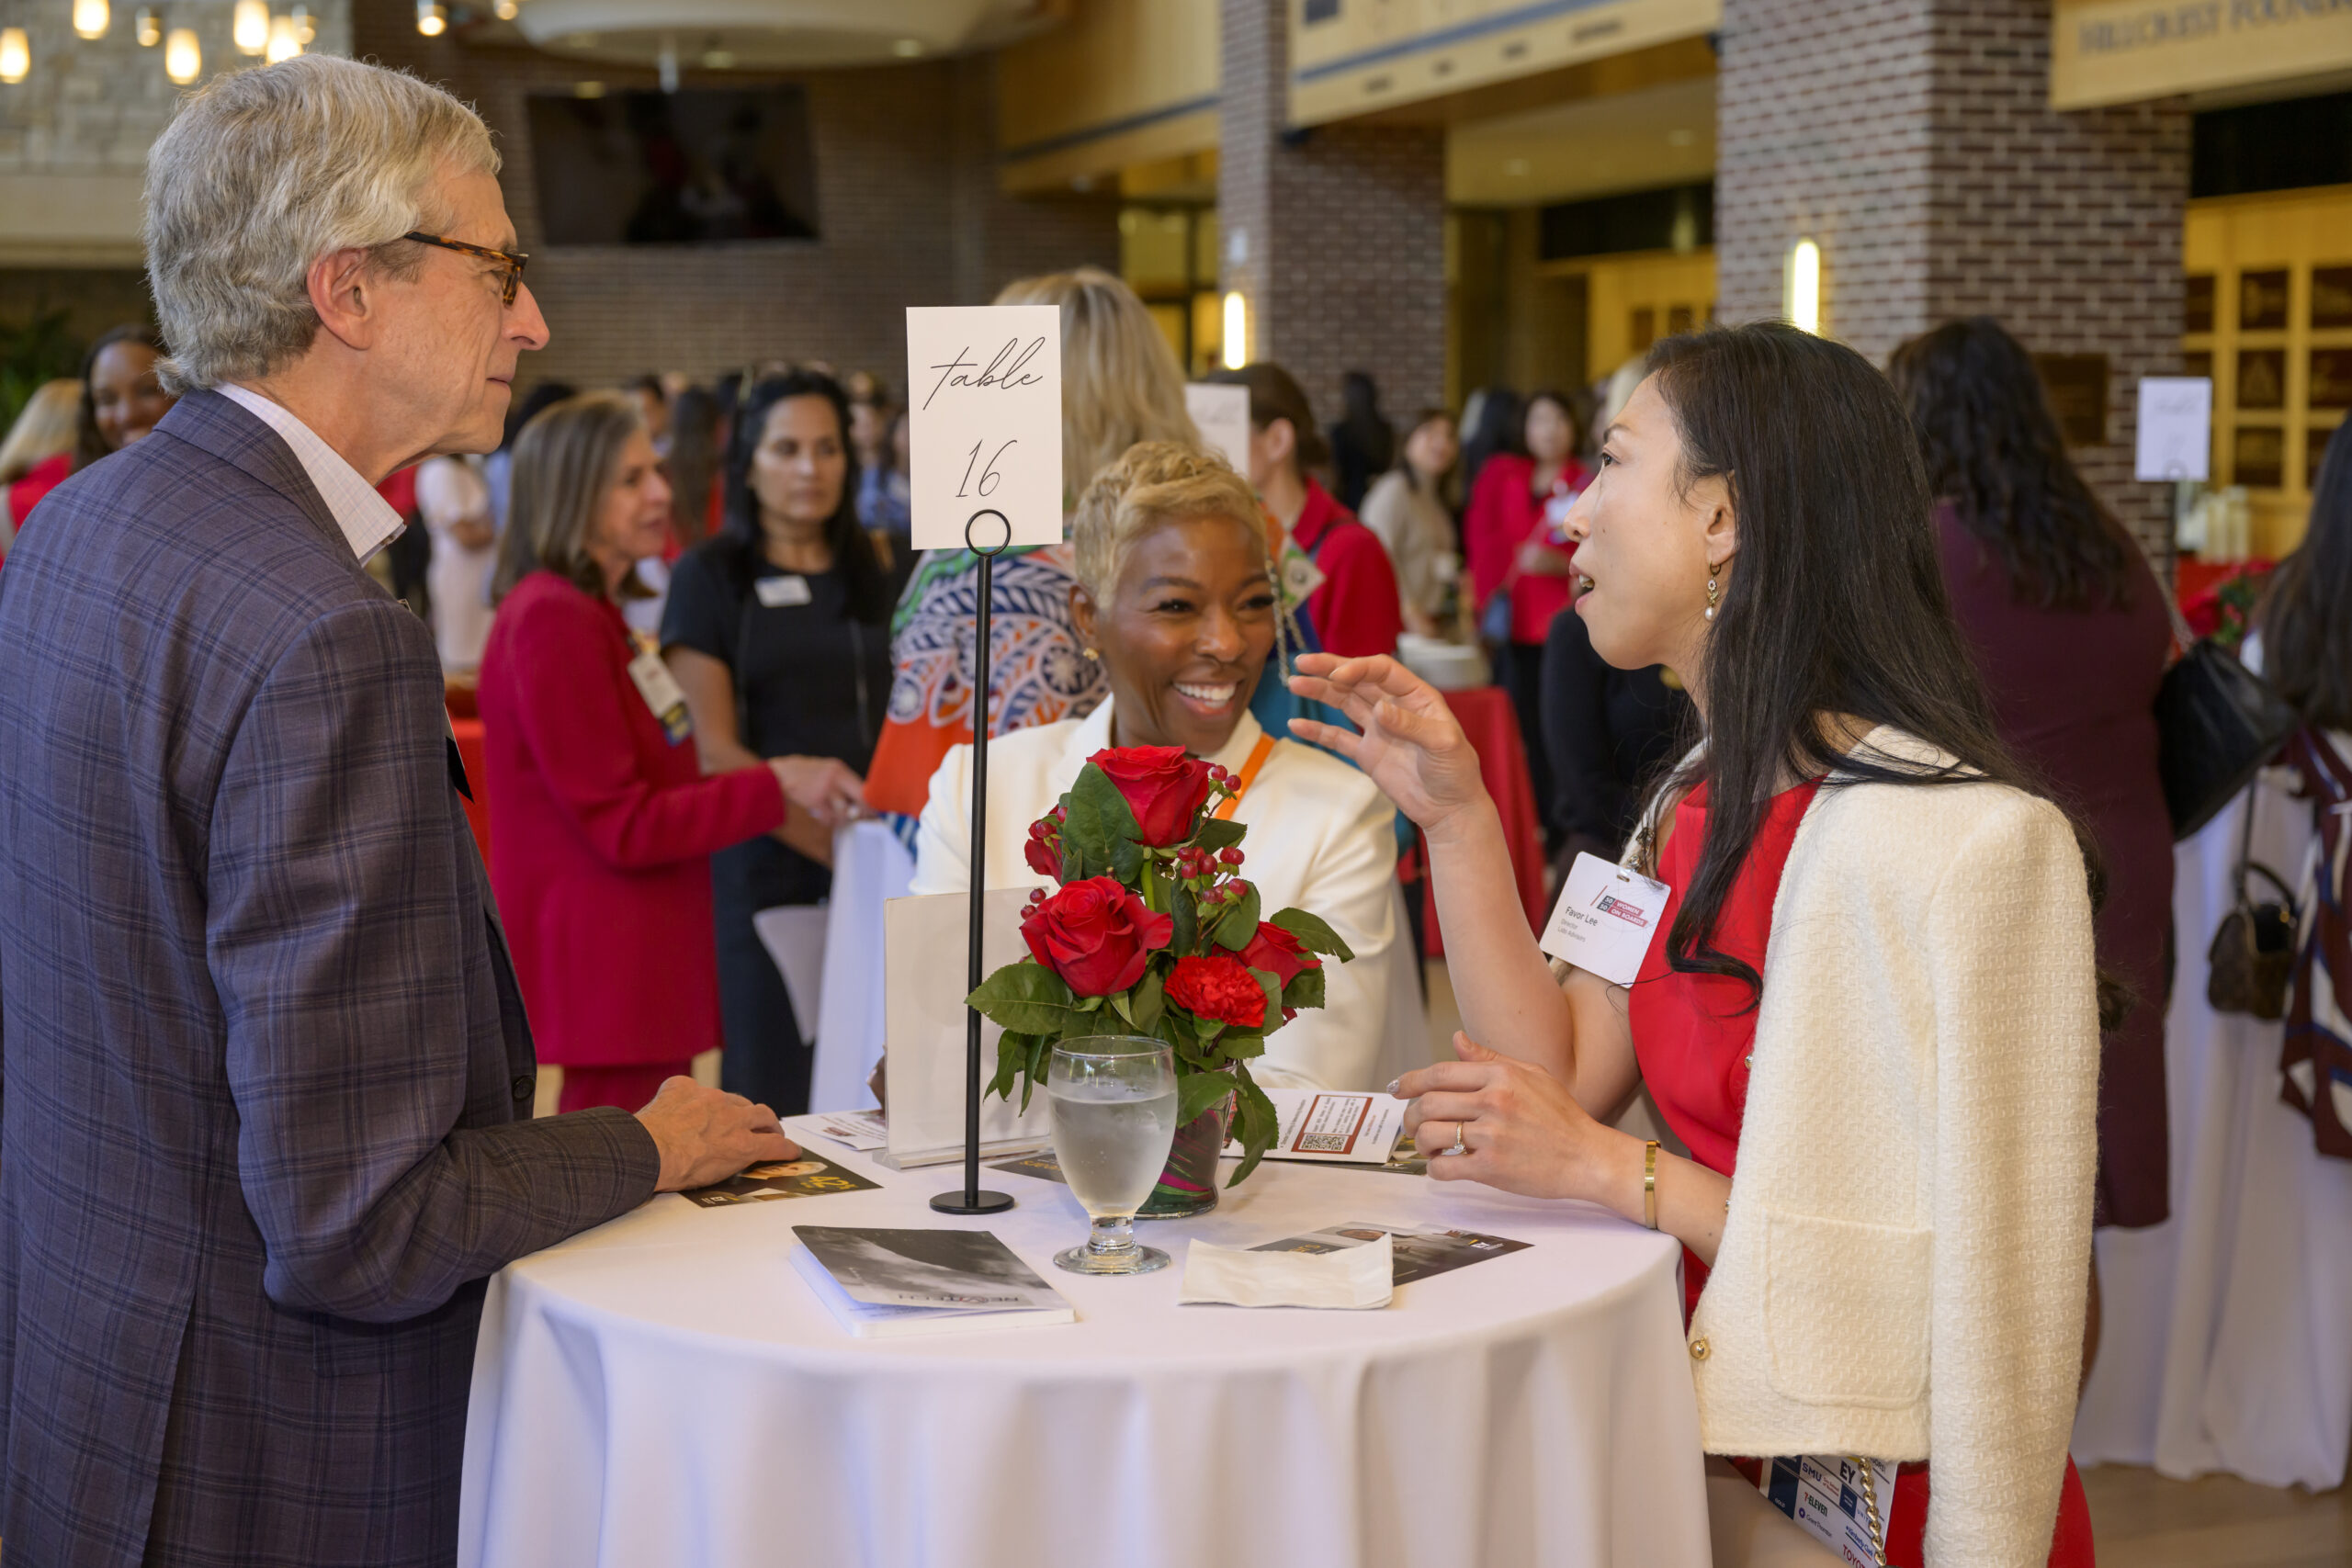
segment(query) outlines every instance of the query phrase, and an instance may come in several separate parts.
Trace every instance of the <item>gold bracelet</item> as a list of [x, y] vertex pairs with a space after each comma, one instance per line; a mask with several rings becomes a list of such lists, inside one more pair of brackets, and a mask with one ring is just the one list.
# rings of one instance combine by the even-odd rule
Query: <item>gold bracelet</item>
[[1645, 1225], [1654, 1231], [1657, 1229], [1657, 1161], [1660, 1146], [1659, 1141], [1652, 1140], [1645, 1143], [1644, 1190]]

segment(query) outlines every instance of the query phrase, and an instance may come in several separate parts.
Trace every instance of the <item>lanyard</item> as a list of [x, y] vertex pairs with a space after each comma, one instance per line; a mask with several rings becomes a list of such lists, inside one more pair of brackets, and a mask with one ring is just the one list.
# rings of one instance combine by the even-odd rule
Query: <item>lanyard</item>
[[1238, 774], [1235, 793], [1223, 801], [1213, 815], [1218, 819], [1230, 819], [1274, 747], [1276, 738], [1270, 734], [1262, 734]]

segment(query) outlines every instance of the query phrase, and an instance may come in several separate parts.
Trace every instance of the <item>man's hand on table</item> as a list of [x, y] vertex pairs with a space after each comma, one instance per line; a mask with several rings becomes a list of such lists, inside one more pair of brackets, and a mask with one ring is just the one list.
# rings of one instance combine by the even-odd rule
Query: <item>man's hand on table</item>
[[799, 1156], [800, 1147], [783, 1134], [775, 1111], [738, 1095], [698, 1085], [690, 1077], [679, 1076], [666, 1079], [652, 1100], [635, 1114], [654, 1140], [662, 1166], [656, 1191], [666, 1192], [707, 1186], [735, 1175], [755, 1162], [787, 1160]]

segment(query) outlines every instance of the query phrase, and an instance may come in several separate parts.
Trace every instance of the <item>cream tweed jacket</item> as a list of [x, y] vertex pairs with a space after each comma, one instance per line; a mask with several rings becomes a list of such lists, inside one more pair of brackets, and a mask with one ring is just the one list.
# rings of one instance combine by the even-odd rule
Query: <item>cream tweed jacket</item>
[[[1688, 1338], [1706, 1450], [1736, 1455], [1845, 1454], [1934, 1461], [1925, 1557], [1935, 1568], [2040, 1568], [2047, 1560], [2075, 1407], [2089, 1258], [2099, 1043], [2092, 928], [2084, 863], [2068, 823], [2048, 802], [1989, 782], [1917, 786], [1836, 781], [1817, 793], [1796, 834], [1773, 908], [1737, 1168], [1718, 1258], [1694, 1314]], [[1863, 745], [1893, 760], [1941, 761], [1932, 747], [1883, 726]]]

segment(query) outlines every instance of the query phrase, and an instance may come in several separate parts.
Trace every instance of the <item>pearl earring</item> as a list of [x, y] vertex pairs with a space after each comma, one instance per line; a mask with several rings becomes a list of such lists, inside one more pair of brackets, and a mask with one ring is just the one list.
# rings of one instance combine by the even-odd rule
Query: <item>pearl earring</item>
[[1704, 618], [1711, 621], [1714, 618], [1719, 594], [1718, 581], [1712, 571], [1706, 585], [1708, 603], [1704, 612]]

